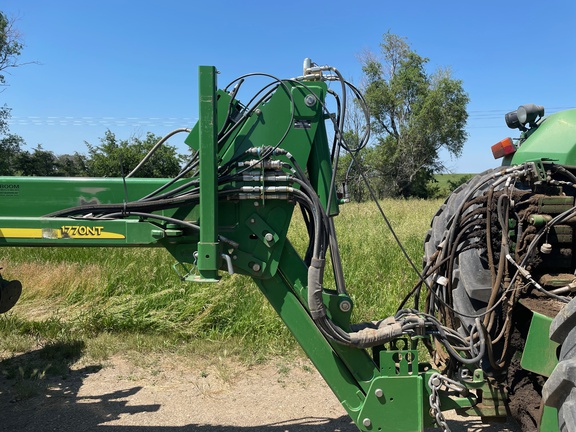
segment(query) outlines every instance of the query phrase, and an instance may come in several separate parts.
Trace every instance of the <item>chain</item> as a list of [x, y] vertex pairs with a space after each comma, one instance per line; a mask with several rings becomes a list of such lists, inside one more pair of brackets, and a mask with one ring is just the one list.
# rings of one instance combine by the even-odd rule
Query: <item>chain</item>
[[438, 395], [438, 391], [442, 384], [441, 379], [442, 375], [435, 373], [430, 376], [428, 384], [431, 390], [431, 393], [429, 397], [429, 404], [431, 409], [431, 413], [435, 418], [437, 424], [443, 432], [450, 432], [450, 429], [446, 422], [445, 418], [442, 413], [440, 409], [440, 400]]
[[451, 431], [440, 408], [440, 400], [438, 392], [443, 385], [447, 389], [454, 390], [460, 393], [465, 392], [466, 388], [456, 381], [449, 378], [438, 373], [434, 373], [430, 377], [428, 384], [431, 390], [431, 393], [429, 397], [429, 403], [432, 415], [434, 416], [437, 424], [443, 432], [451, 432]]

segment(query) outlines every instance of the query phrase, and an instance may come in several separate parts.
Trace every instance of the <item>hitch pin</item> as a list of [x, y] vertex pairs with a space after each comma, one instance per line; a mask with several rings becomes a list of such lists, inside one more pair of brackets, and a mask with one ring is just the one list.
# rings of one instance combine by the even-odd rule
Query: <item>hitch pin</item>
[[[227, 266], [228, 273], [233, 276], [234, 272], [234, 271], [231, 257], [228, 255], [223, 253], [221, 256], [226, 262]], [[197, 263], [198, 253], [196, 250], [193, 254], [194, 258], [194, 265], [197, 266]]]
[[226, 261], [227, 265], [228, 273], [231, 275], [235, 274], [234, 273], [234, 271], [231, 257], [229, 255], [225, 254], [221, 254], [221, 257]]

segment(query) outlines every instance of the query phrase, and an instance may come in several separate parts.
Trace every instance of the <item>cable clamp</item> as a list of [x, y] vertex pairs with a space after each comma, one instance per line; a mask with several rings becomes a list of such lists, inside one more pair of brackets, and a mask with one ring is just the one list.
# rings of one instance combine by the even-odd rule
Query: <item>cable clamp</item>
[[450, 280], [446, 277], [441, 275], [437, 275], [436, 280], [435, 278], [435, 283], [442, 286], [446, 287], [448, 285], [449, 281]]

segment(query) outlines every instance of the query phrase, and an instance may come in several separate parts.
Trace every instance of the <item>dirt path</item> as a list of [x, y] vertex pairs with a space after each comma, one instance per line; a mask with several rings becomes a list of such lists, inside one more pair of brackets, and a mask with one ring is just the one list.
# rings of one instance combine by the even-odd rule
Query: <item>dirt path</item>
[[[193, 364], [183, 358], [149, 358], [129, 359], [115, 356], [103, 365], [77, 364], [63, 377], [47, 377], [37, 382], [0, 377], [0, 431], [20, 431], [24, 432], [51, 431], [76, 432], [92, 431], [121, 432], [143, 431], [148, 432], [294, 432], [348, 432], [357, 431], [342, 407], [315, 370], [306, 362], [286, 364], [281, 360], [262, 366], [247, 368], [226, 360], [203, 361]], [[448, 421], [453, 431], [514, 431], [501, 425], [486, 427], [475, 419], [462, 422]], [[31, 388], [22, 387], [26, 382]]]

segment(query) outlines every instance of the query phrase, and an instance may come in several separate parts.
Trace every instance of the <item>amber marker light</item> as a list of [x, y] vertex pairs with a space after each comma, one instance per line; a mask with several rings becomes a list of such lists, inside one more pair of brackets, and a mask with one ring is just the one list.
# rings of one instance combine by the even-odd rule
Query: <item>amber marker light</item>
[[505, 138], [491, 147], [494, 158], [498, 159], [503, 157], [515, 153], [516, 149], [511, 138]]

